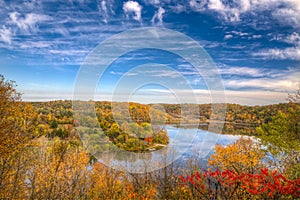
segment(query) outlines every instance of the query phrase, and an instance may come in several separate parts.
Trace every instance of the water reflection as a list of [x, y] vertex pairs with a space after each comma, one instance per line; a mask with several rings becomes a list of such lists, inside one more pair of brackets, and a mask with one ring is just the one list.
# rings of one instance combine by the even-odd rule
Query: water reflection
[[191, 126], [187, 127], [180, 127], [180, 128], [173, 126], [169, 125], [165, 127], [167, 131], [170, 138], [170, 142], [168, 146], [158, 151], [154, 151], [149, 153], [143, 153], [129, 154], [132, 156], [124, 156], [108, 155], [98, 156], [100, 162], [105, 160], [103, 159], [110, 159], [114, 166], [118, 169], [127, 169], [131, 167], [134, 168], [129, 171], [139, 173], [150, 170], [162, 168], [174, 162], [183, 163], [192, 157], [196, 157], [196, 159], [206, 162], [207, 158], [212, 152], [216, 144], [222, 145], [226, 145], [231, 144], [241, 137], [241, 135], [230, 135], [218, 134], [199, 129]]

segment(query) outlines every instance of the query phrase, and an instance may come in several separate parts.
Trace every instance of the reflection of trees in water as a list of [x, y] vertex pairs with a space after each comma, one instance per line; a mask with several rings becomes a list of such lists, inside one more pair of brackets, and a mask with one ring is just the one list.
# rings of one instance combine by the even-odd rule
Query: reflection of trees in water
[[[256, 134], [256, 128], [260, 125], [256, 124], [238, 123], [224, 123], [222, 134], [241, 135], [245, 135], [252, 136]], [[199, 124], [183, 124], [177, 125], [179, 124], [173, 125], [173, 126], [177, 128], [182, 128], [187, 129], [194, 128], [198, 128], [202, 130], [208, 130], [208, 128], [209, 126], [214, 126], [213, 124], [209, 125], [210, 124], [208, 123], [203, 123]]]
[[256, 134], [255, 128], [256, 130], [257, 125], [253, 124], [241, 124], [225, 123], [224, 126], [223, 130], [223, 134], [241, 135], [247, 135], [252, 136]]
[[116, 152], [111, 151], [113, 152], [106, 153], [102, 153], [98, 154], [101, 156], [98, 158], [108, 157], [113, 158], [117, 161], [124, 162], [128, 162], [128, 163], [132, 162], [141, 161], [139, 160], [144, 161], [151, 160], [152, 158], [152, 154], [150, 153], [135, 153], [126, 151], [118, 150], [114, 151]]

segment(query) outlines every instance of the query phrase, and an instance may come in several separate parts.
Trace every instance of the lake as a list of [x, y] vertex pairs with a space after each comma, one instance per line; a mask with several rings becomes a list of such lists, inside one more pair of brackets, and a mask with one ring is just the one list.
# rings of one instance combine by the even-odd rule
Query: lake
[[240, 135], [230, 135], [218, 134], [203, 130], [195, 128], [179, 128], [168, 124], [165, 128], [168, 132], [170, 139], [170, 143], [164, 148], [156, 151], [140, 153], [135, 153], [121, 150], [119, 151], [110, 152], [109, 154], [98, 156], [98, 160], [108, 166], [112, 167], [116, 169], [129, 171], [133, 173], [143, 173], [146, 171], [153, 171], [164, 167], [172, 163], [185, 163], [189, 159], [193, 157], [205, 161], [212, 152], [216, 144], [225, 145], [231, 144], [241, 137]]

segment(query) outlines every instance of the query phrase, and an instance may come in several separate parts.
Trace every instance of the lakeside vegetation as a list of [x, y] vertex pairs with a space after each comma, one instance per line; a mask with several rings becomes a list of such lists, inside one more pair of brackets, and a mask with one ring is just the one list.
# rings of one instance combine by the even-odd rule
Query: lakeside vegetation
[[[181, 125], [186, 126], [199, 126], [199, 128], [206, 130], [210, 121], [211, 111], [211, 104], [205, 104], [198, 105], [190, 104], [184, 104], [185, 113], [189, 113], [181, 116], [181, 105], [175, 104], [159, 104], [164, 108], [164, 112], [155, 108], [155, 105], [150, 104], [148, 105], [137, 103], [113, 103], [104, 101], [102, 102], [88, 102], [95, 106], [95, 112], [97, 117], [97, 121], [91, 116], [86, 116], [79, 125], [77, 120], [74, 121], [71, 100], [56, 100], [58, 101], [22, 103], [25, 105], [31, 105], [37, 114], [39, 124], [38, 127], [39, 134], [48, 136], [52, 138], [56, 136], [61, 138], [72, 137], [76, 136], [76, 131], [75, 126], [98, 127], [98, 121], [101, 128], [112, 140], [119, 137], [118, 141], [122, 141], [126, 136], [130, 138], [129, 132], [137, 138], [144, 140], [154, 135], [150, 124], [159, 125], [164, 123], [177, 126]], [[298, 104], [291, 102], [262, 106], [250, 106], [234, 104], [226, 104], [226, 116], [223, 130], [223, 134], [244, 135], [255, 136], [258, 134], [256, 128], [268, 123], [272, 121], [272, 117], [275, 117], [279, 112], [286, 114], [293, 110], [297, 110]], [[161, 139], [161, 144], [168, 144], [166, 134], [162, 138], [157, 138], [157, 141]], [[111, 110], [113, 104], [118, 108], [122, 107], [126, 109]], [[126, 112], [129, 112], [129, 117], [125, 119], [123, 116], [127, 116]], [[84, 104], [89, 103], [84, 101]]]
[[[92, 139], [101, 139], [101, 135], [108, 137], [110, 141], [118, 147], [135, 152], [147, 151], [155, 146], [168, 145], [169, 139], [164, 129], [157, 131], [150, 125], [165, 121], [169, 124], [178, 124], [181, 110], [179, 105], [163, 104], [166, 113], [156, 109], [151, 109], [151, 105], [144, 105], [136, 103], [129, 103], [129, 111], [132, 121], [128, 119], [119, 124], [118, 115], [122, 115], [122, 109], [112, 115], [111, 102], [95, 102], [96, 119], [102, 130], [97, 129], [98, 126], [92, 116], [86, 116], [86, 120], [80, 121], [73, 120], [72, 101], [59, 101], [30, 103], [21, 101], [21, 95], [16, 91], [14, 82], [5, 80], [1, 75], [0, 82], [0, 199], [295, 199], [300, 197], [300, 94], [300, 90], [294, 95], [288, 96], [288, 103], [265, 106], [246, 106], [227, 104], [226, 120], [230, 124], [251, 124], [251, 133], [233, 129], [227, 128], [229, 133], [251, 135], [259, 138], [256, 142], [248, 138], [242, 137], [233, 144], [226, 146], [216, 146], [215, 151], [208, 159], [208, 169], [202, 169], [200, 160], [192, 158], [185, 164], [186, 168], [182, 170], [176, 162], [156, 171], [143, 174], [136, 174], [112, 169], [96, 162], [83, 146], [79, 136], [81, 131], [87, 134]], [[208, 123], [210, 119], [210, 104], [199, 105], [200, 114], [198, 123]], [[185, 111], [195, 118], [198, 105], [189, 105], [190, 109]], [[186, 118], [181, 123], [195, 123]]]

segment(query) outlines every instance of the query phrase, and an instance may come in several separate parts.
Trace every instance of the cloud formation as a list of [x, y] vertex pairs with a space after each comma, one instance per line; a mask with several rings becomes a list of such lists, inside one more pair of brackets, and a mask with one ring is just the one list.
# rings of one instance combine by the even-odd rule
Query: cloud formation
[[231, 67], [225, 66], [227, 67], [220, 67], [220, 73], [223, 75], [231, 75], [248, 76], [255, 77], [262, 76], [264, 75], [263, 70], [259, 68], [241, 67]]
[[126, 15], [127, 16], [128, 16], [133, 13], [134, 15], [133, 14], [133, 19], [135, 19], [135, 20], [140, 22], [142, 20], [141, 15], [142, 7], [138, 2], [134, 1], [128, 1], [123, 4], [123, 10]]
[[37, 30], [37, 24], [40, 22], [46, 21], [50, 19], [50, 17], [49, 16], [33, 13], [29, 13], [27, 14], [23, 17], [20, 16], [20, 13], [16, 12], [13, 12], [9, 14], [10, 19], [8, 22], [9, 24], [13, 24], [17, 25], [17, 27], [26, 33], [36, 32]]
[[11, 44], [12, 36], [11, 30], [4, 25], [3, 25], [1, 29], [0, 30], [0, 36], [1, 40], [8, 44]]
[[104, 21], [107, 25], [108, 19], [108, 12], [106, 4], [106, 2], [107, 1], [103, 0], [99, 3], [98, 8], [100, 12], [103, 17], [103, 23]]
[[258, 52], [253, 52], [252, 55], [258, 57], [260, 57], [264, 59], [268, 59], [283, 60], [289, 59], [292, 60], [300, 60], [300, 48], [298, 47], [289, 47], [291, 48], [278, 49], [280, 48], [265, 49]]
[[299, 79], [300, 75], [300, 71], [296, 69], [291, 70], [291, 69], [287, 71], [277, 70], [272, 73], [274, 74], [267, 74], [267, 76], [256, 77], [251, 79], [247, 78], [240, 77], [239, 79], [231, 79], [224, 81], [225, 86], [227, 89], [231, 89], [240, 90], [243, 88], [247, 88], [251, 90], [256, 89], [262, 89], [266, 91], [283, 92], [290, 92], [296, 90], [299, 86], [300, 82]]
[[157, 24], [161, 25], [163, 22], [163, 15], [165, 12], [165, 10], [161, 7], [160, 6], [154, 15], [151, 20], [152, 24], [155, 24], [157, 21]]
[[102, 20], [105, 24], [109, 24], [108, 23], [115, 14], [114, 7], [114, 1], [112, 0], [100, 0], [102, 1], [98, 1], [97, 5], [99, 12], [99, 13], [102, 17], [103, 18]]
[[206, 0], [200, 1], [194, 0], [190, 0], [189, 5], [192, 10], [200, 12], [210, 10], [218, 12], [226, 21], [232, 22], [236, 22], [241, 21], [241, 16], [245, 14], [254, 14], [257, 12], [268, 11], [272, 11], [272, 16], [280, 22], [284, 24], [288, 23], [289, 25], [300, 28], [300, 1], [296, 0], [259, 0], [261, 1], [253, 0], [236, 0], [232, 2], [227, 0]]
[[300, 36], [298, 33], [294, 32], [290, 35], [289, 35], [285, 38], [281, 38], [281, 40], [289, 44], [293, 45], [292, 47], [282, 48], [276, 48], [264, 49], [257, 52], [253, 52], [252, 55], [266, 59], [272, 59], [283, 60], [287, 59], [294, 60], [300, 60]]

